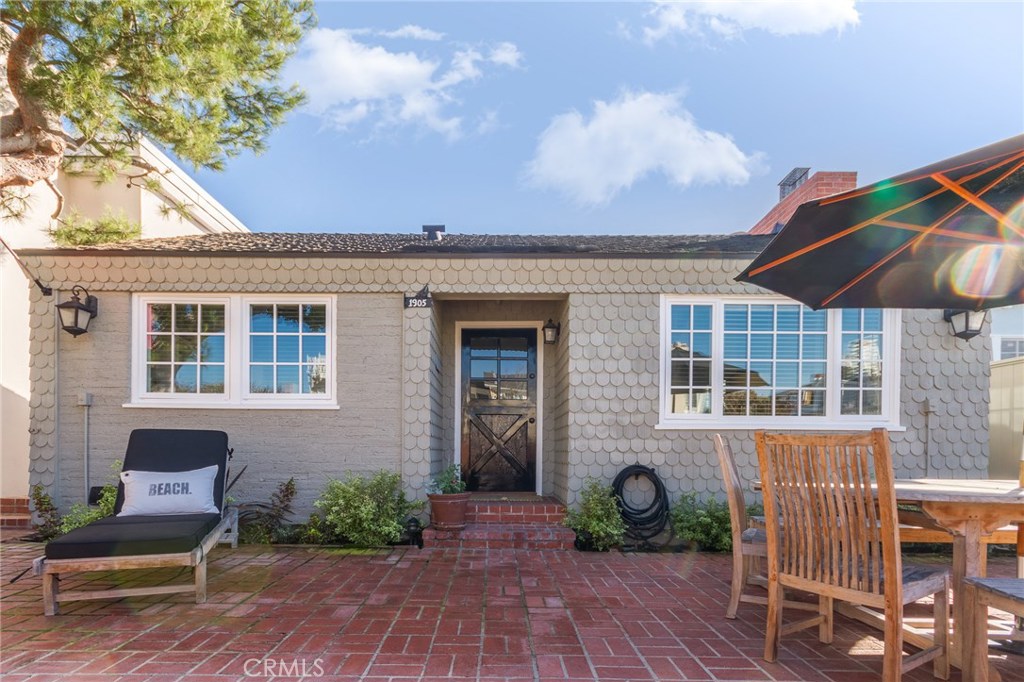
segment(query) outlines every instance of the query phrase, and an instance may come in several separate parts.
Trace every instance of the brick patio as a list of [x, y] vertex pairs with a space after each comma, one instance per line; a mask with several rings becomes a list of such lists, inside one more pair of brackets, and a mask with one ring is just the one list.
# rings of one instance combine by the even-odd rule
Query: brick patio
[[[155, 682], [301, 679], [348, 680], [784, 680], [849, 682], [878, 679], [881, 644], [866, 627], [837, 617], [835, 645], [819, 645], [812, 630], [785, 639], [779, 663], [767, 664], [761, 659], [764, 607], [743, 605], [736, 621], [724, 619], [729, 571], [726, 554], [591, 554], [568, 551], [409, 549], [363, 553], [295, 547], [216, 549], [210, 560], [209, 603], [197, 606], [182, 595], [131, 600], [80, 602], [63, 605], [61, 617], [42, 617], [40, 580], [28, 574], [12, 585], [7, 582], [41, 552], [41, 546], [18, 542], [2, 544], [2, 651], [0, 672], [6, 682], [57, 680]], [[1007, 682], [1024, 682], [1024, 656], [993, 659]], [[1012, 562], [994, 559], [989, 566], [992, 574], [1012, 573]], [[931, 680], [930, 668], [905, 676], [906, 680]], [[149, 571], [148, 580], [176, 575], [176, 570]]]

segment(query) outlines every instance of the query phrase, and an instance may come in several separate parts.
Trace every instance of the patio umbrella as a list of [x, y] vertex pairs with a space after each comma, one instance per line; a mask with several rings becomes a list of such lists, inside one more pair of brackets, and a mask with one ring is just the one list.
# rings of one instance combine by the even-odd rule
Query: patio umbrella
[[837, 307], [880, 308], [980, 309], [1024, 303], [1024, 134], [868, 186], [802, 204], [781, 232], [736, 279], [776, 291], [816, 309]]

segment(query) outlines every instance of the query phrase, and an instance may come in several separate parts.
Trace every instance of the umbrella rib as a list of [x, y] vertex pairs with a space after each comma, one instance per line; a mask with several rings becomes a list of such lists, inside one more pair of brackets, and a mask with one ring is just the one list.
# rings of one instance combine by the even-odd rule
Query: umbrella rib
[[779, 258], [749, 272], [747, 276], [752, 277], [772, 268], [804, 255], [830, 243], [836, 241], [888, 217], [905, 209], [928, 200], [947, 191], [945, 188], [939, 188], [915, 200], [897, 207], [847, 228]]
[[[1024, 167], [1024, 161], [1003, 173], [983, 187], [976, 196], [960, 185], [939, 174], [931, 176], [938, 182], [958, 196], [965, 198], [963, 202], [927, 227], [916, 237], [893, 250], [886, 256], [877, 261], [839, 289], [825, 297], [818, 307], [824, 307], [844, 294], [848, 290], [864, 280], [872, 272], [878, 269], [909, 248], [917, 245], [928, 236], [947, 231], [939, 228], [941, 224], [966, 207], [970, 204], [974, 204], [971, 199], [978, 200], [976, 205], [981, 204], [988, 206], [987, 202], [982, 202], [978, 197], [985, 194], [990, 189]], [[992, 213], [984, 211], [1000, 222], [1002, 214], [992, 208]], [[1007, 220], [1012, 228], [1017, 229], [1016, 225]], [[973, 178], [964, 178], [963, 183], [967, 181]]]
[[924, 226], [913, 224], [889, 220], [878, 220], [875, 224], [886, 227], [916, 232], [920, 233], [927, 232], [931, 234], [983, 244], [989, 243], [1000, 244], [1005, 244], [1005, 240], [998, 237], [994, 237], [986, 235], [979, 235], [967, 234], [940, 228], [933, 229], [929, 226]]
[[[874, 272], [890, 260], [908, 248], [915, 245], [931, 234], [939, 233], [940, 225], [972, 202], [965, 197], [965, 201], [948, 212], [941, 218], [925, 229], [917, 236], [890, 252], [890, 253], [862, 272], [849, 282], [825, 298], [817, 307], [824, 307]], [[979, 191], [979, 195], [984, 194], [1004, 180], [1004, 179], [1024, 166], [1024, 161], [1010, 168]], [[958, 189], [977, 199], [975, 195], [968, 192], [955, 183], [950, 183]], [[961, 192], [948, 186], [948, 189], [962, 196]], [[944, 184], [939, 179], [935, 178], [940, 184]], [[969, 181], [966, 177], [963, 182]], [[941, 179], [949, 181], [945, 177]], [[1016, 227], [1011, 224], [1012, 229]]]
[[[990, 185], [976, 195], [964, 189], [961, 185], [950, 180], [940, 173], [930, 176], [935, 180], [965, 200], [990, 216], [1000, 223], [1004, 223], [1020, 235], [1024, 237], [1024, 232], [1005, 215], [980, 198], [980, 194], [983, 194], [995, 184]], [[1000, 177], [997, 183], [1017, 169], [1011, 169], [1008, 173]]]
[[[869, 187], [824, 198], [818, 202], [822, 206], [863, 196], [882, 190], [886, 190], [930, 177], [935, 177], [931, 174], [923, 174], [910, 177], [897, 182], [887, 182], [879, 187], [880, 183]], [[985, 173], [998, 168], [1008, 163], [1012, 163], [1024, 158], [1024, 150], [1011, 154], [999, 161], [963, 178], [960, 182], [965, 182]], [[993, 160], [1005, 155], [995, 155], [995, 156], [979, 159], [947, 169], [941, 172], [948, 173], [966, 167]]]
[[[915, 200], [902, 205], [822, 239], [768, 263], [747, 273], [747, 277], [752, 277], [803, 255], [873, 224], [877, 224], [892, 215], [930, 199], [951, 189], [943, 185], [939, 188]], [[917, 238], [907, 244], [912, 244], [928, 234], [933, 233], [936, 228], [967, 205], [965, 201], [930, 226]], [[1012, 167], [982, 189], [978, 194], [984, 194], [1007, 177], [1024, 166], [1024, 160]], [[825, 305], [863, 277], [859, 277], [825, 300], [821, 305]], [[960, 182], [966, 182], [992, 170], [991, 166], [963, 178]], [[1024, 158], [1024, 151], [1004, 161], [999, 166]], [[1010, 224], [1011, 228], [1019, 232], [1015, 225]]]

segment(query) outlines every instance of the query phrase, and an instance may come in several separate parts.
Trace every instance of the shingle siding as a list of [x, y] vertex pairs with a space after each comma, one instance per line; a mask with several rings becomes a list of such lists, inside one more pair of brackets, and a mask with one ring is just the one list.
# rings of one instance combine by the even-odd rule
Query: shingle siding
[[[75, 339], [54, 329], [53, 300], [32, 292], [32, 481], [52, 487], [58, 476], [64, 504], [82, 497], [81, 442], [83, 411], [77, 404], [78, 391], [92, 391], [92, 481], [105, 480], [109, 462], [122, 455], [130, 429], [142, 426], [222, 428], [230, 434], [237, 466], [250, 465], [233, 494], [240, 499], [266, 499], [278, 482], [295, 475], [300, 491], [299, 508], [306, 511], [327, 477], [386, 468], [400, 470], [410, 493], [423, 496], [428, 479], [454, 453], [454, 324], [460, 320], [560, 320], [563, 326], [560, 344], [544, 347], [543, 489], [572, 504], [587, 475], [610, 481], [623, 466], [639, 462], [656, 467], [673, 499], [684, 491], [720, 494], [720, 478], [708, 431], [658, 430], [659, 304], [661, 294], [757, 294], [756, 288], [732, 281], [747, 259], [585, 258], [371, 258], [126, 255], [30, 255], [28, 264], [43, 280], [64, 291], [79, 283], [100, 299], [100, 313], [88, 335]], [[249, 293], [337, 293], [339, 411], [271, 411], [123, 408], [130, 391], [130, 293], [155, 291]], [[906, 432], [893, 434], [897, 475], [924, 475], [926, 449], [931, 451], [930, 475], [983, 477], [987, 468], [988, 335], [965, 342], [951, 337], [939, 311], [907, 311], [903, 313], [901, 405]], [[757, 468], [750, 431], [728, 431], [743, 475], [752, 478]], [[426, 283], [437, 298], [433, 309], [403, 309], [402, 295], [419, 290]], [[926, 398], [933, 406], [929, 431], [921, 406]], [[55, 434], [61, 432], [59, 465]]]

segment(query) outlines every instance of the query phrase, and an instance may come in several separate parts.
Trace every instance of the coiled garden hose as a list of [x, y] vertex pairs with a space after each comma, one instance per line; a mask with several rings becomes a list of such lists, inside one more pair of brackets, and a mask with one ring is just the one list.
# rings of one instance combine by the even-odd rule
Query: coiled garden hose
[[[621, 515], [627, 525], [627, 539], [633, 541], [632, 549], [652, 549], [658, 546], [650, 541], [663, 532], [668, 524], [669, 516], [669, 502], [667, 492], [663, 483], [653, 468], [638, 464], [624, 467], [615, 478], [612, 485], [613, 491], [617, 498]], [[642, 509], [629, 504], [624, 494], [624, 486], [631, 476], [636, 480], [643, 476], [650, 481], [654, 490], [654, 498], [648, 506]], [[659, 544], [663, 546], [667, 542]]]

